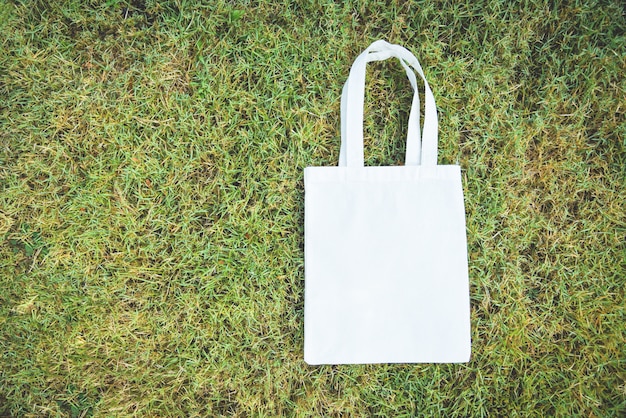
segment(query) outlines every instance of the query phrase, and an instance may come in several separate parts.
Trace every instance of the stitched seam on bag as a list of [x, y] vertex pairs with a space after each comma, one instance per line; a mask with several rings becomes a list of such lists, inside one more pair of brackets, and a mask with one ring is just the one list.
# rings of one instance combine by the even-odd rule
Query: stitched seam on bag
[[[307, 177], [305, 174], [304, 195], [304, 244], [303, 242], [304, 248], [304, 289], [303, 296], [304, 300], [303, 309], [303, 318], [305, 318], [306, 312], [306, 287], [307, 267], [308, 253], [307, 238], [307, 234], [309, 219], [307, 215], [307, 197], [306, 189], [307, 181]], [[306, 348], [306, 321], [304, 322], [303, 337], [303, 355]]]
[[457, 181], [461, 175], [461, 170], [459, 165], [442, 165], [417, 171], [393, 171], [381, 172], [375, 168], [388, 168], [386, 167], [374, 167], [374, 170], [365, 169], [356, 173], [347, 171], [345, 169], [334, 167], [311, 167], [320, 169], [316, 174], [310, 173], [309, 182], [314, 183], [358, 183], [363, 182], [388, 183], [395, 183], [402, 182], [409, 183], [421, 180], [446, 180]]

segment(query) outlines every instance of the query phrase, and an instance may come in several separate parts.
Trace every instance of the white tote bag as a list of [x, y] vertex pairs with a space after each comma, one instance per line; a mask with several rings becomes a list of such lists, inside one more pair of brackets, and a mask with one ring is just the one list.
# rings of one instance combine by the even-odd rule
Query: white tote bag
[[[468, 362], [471, 351], [469, 289], [465, 217], [460, 167], [456, 165], [437, 165], [437, 116], [434, 98], [417, 60], [406, 48], [377, 40], [355, 60], [343, 90], [341, 107], [342, 121], [339, 167], [306, 167], [305, 172], [305, 328], [304, 357], [308, 364], [414, 363]], [[364, 167], [363, 144], [363, 110], [366, 63], [390, 58], [397, 57], [406, 71], [415, 93], [409, 119], [405, 166]], [[420, 136], [418, 87], [413, 69], [425, 80], [425, 112], [423, 132]]]

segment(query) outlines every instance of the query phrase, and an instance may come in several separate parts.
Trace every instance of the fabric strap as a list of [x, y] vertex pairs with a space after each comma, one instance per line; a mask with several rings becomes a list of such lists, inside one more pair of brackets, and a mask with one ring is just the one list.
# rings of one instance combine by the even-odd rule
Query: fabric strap
[[[371, 44], [362, 54], [358, 56], [351, 68], [350, 74], [343, 88], [341, 102], [341, 146], [339, 162], [339, 166], [364, 167], [363, 138], [363, 112], [365, 85], [365, 70], [368, 62], [385, 60], [392, 57], [398, 58], [406, 72], [414, 92], [409, 118], [407, 137], [406, 156], [405, 165], [437, 165], [437, 157], [438, 127], [437, 112], [434, 97], [418, 61], [412, 53], [403, 47], [380, 40]], [[418, 73], [424, 81], [425, 91], [425, 112], [423, 132], [420, 139], [420, 124], [419, 117], [420, 105], [418, 87], [414, 71]]]

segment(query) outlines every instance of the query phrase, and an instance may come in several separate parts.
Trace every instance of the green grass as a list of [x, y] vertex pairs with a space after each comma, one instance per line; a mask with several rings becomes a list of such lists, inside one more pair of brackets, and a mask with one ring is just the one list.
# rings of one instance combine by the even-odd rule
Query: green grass
[[[0, 1], [0, 415], [5, 416], [321, 416], [626, 416], [626, 100], [626, 17], [622, 2], [401, 2], [395, 1], [266, 3], [117, 1]], [[303, 361], [303, 168], [309, 165], [336, 165], [339, 152], [339, 96], [353, 59], [372, 41], [381, 37], [415, 51], [434, 90], [440, 112], [440, 163], [459, 163], [463, 168], [470, 261], [473, 353], [471, 363], [458, 365], [307, 366]], [[367, 163], [388, 165], [401, 163], [411, 91], [399, 64], [388, 62], [369, 66], [366, 117]]]

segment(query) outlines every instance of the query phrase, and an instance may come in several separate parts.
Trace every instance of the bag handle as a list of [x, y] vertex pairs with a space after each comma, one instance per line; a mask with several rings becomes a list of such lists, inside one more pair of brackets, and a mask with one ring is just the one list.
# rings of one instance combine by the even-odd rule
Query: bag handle
[[[405, 165], [420, 165], [421, 143], [419, 128], [420, 124], [420, 108], [419, 89], [414, 71], [402, 60], [400, 62], [404, 68], [414, 91], [413, 100], [409, 116], [407, 138]], [[346, 166], [346, 123], [346, 116], [347, 112], [346, 108], [348, 95], [348, 81], [346, 81], [342, 90], [341, 105], [341, 145], [339, 166]], [[370, 53], [371, 56], [375, 53]]]
[[[436, 107], [434, 97], [418, 61], [412, 53], [403, 47], [380, 40], [371, 44], [364, 52], [359, 55], [352, 66], [350, 73], [342, 91], [341, 114], [341, 146], [339, 166], [364, 167], [363, 144], [363, 112], [365, 81], [365, 71], [367, 62], [386, 60], [391, 57], [398, 58], [406, 71], [412, 86], [415, 91], [409, 118], [405, 165], [437, 165], [437, 145], [438, 127]], [[422, 143], [420, 145], [419, 118], [419, 97], [416, 79], [413, 71], [417, 72], [424, 81], [425, 89], [425, 113]]]

